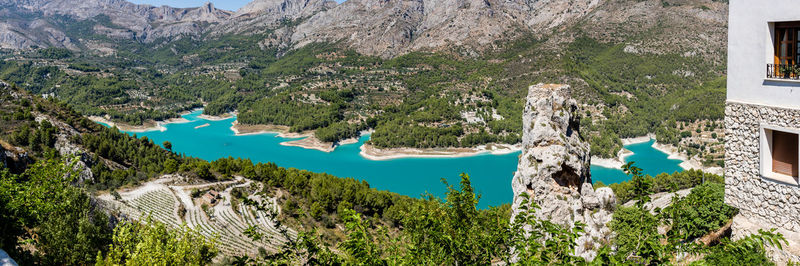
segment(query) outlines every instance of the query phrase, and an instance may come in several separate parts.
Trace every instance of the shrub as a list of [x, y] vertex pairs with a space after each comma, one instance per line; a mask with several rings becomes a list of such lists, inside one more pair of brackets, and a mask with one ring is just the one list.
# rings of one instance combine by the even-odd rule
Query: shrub
[[724, 203], [724, 185], [719, 183], [706, 183], [694, 188], [690, 194], [683, 198], [679, 199], [673, 198], [673, 204], [664, 209], [663, 214], [668, 218], [672, 220], [672, 227], [668, 234], [673, 236], [690, 239], [702, 236], [721, 227], [727, 222], [736, 214], [737, 210], [729, 206]]

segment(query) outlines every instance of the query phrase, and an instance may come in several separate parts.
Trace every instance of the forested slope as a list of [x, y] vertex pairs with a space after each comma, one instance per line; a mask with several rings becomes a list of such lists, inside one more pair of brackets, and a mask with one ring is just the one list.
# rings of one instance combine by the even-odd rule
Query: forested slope
[[[701, 154], [708, 163], [721, 163], [720, 136], [711, 138], [721, 118], [724, 93], [724, 67], [727, 13], [726, 2], [699, 0], [659, 0], [637, 1], [604, 0], [570, 11], [550, 25], [532, 23], [491, 38], [492, 42], [476, 48], [474, 41], [485, 40], [483, 33], [465, 36], [464, 46], [444, 43], [410, 49], [418, 41], [445, 33], [422, 27], [409, 28], [416, 35], [399, 47], [392, 47], [390, 56], [377, 56], [362, 49], [365, 44], [387, 40], [366, 38], [364, 44], [330, 38], [292, 43], [292, 32], [305, 30], [334, 11], [306, 10], [320, 18], [299, 17], [266, 24], [261, 28], [241, 31], [210, 25], [207, 31], [182, 38], [164, 38], [154, 42], [112, 37], [95, 29], [120, 27], [104, 13], [93, 17], [60, 16], [43, 18], [55, 21], [70, 38], [94, 41], [81, 49], [45, 48], [3, 51], [0, 77], [37, 94], [49, 94], [69, 103], [84, 115], [107, 115], [111, 120], [135, 125], [175, 117], [182, 111], [203, 106], [206, 114], [217, 115], [237, 110], [242, 124], [276, 124], [289, 126], [292, 131], [314, 130], [320, 140], [332, 142], [354, 136], [362, 129], [375, 129], [371, 144], [381, 148], [404, 147], [471, 147], [488, 143], [519, 143], [524, 89], [538, 82], [571, 84], [582, 103], [585, 131], [592, 143], [594, 156], [613, 157], [621, 147], [620, 138], [656, 133], [660, 142], [677, 145], [690, 155]], [[463, 20], [464, 16], [486, 16], [471, 5], [448, 16], [454, 16], [453, 27], [462, 27], [464, 23], [477, 23], [473, 27], [481, 30], [489, 20]], [[389, 18], [367, 12], [369, 22], [352, 29], [333, 27], [338, 31], [361, 32]], [[564, 6], [547, 2], [535, 17], [554, 17]], [[511, 14], [529, 7], [504, 4], [490, 7]], [[358, 13], [357, 1], [334, 9]], [[432, 12], [455, 8], [448, 2], [432, 8]], [[383, 38], [394, 38], [399, 32], [389, 30]], [[530, 23], [526, 14], [516, 19]], [[375, 8], [394, 8], [389, 3]], [[233, 20], [250, 20], [245, 15]], [[260, 16], [254, 9], [249, 16]]]
[[[145, 138], [138, 139], [91, 122], [60, 102], [31, 95], [19, 89], [3, 85], [0, 110], [3, 163], [0, 174], [0, 247], [21, 263], [64, 264], [115, 264], [126, 263], [208, 264], [213, 262], [229, 264], [487, 264], [502, 261], [520, 264], [615, 264], [627, 262], [633, 257], [647, 264], [692, 262], [714, 264], [730, 263], [760, 265], [771, 263], [764, 254], [764, 246], [781, 244], [782, 235], [765, 232], [733, 242], [716, 232], [727, 224], [736, 210], [724, 205], [722, 177], [691, 171], [653, 177], [639, 175], [640, 169], [627, 165], [632, 181], [611, 185], [619, 199], [639, 201], [631, 207], [619, 207], [611, 223], [616, 235], [591, 263], [573, 255], [575, 238], [582, 233], [579, 225], [570, 228], [535, 218], [536, 205], [531, 203], [512, 220], [508, 204], [483, 210], [476, 207], [481, 195], [475, 195], [468, 174], [463, 174], [458, 185], [444, 185], [448, 195], [441, 199], [429, 196], [416, 199], [370, 188], [365, 182], [294, 169], [281, 168], [269, 163], [254, 164], [248, 160], [228, 158], [210, 162], [178, 155], [162, 148]], [[264, 193], [278, 196], [282, 211], [278, 219], [299, 232], [276, 251], [246, 256], [228, 256], [218, 251], [216, 241], [184, 227], [175, 228], [149, 219], [131, 221], [96, 204], [95, 195], [123, 187], [132, 187], [169, 173], [184, 177], [215, 181], [229, 180], [233, 176], [241, 176], [262, 184]], [[693, 191], [662, 211], [650, 211], [644, 207], [652, 193], [695, 187]], [[246, 241], [260, 241], [264, 237], [254, 230], [239, 236]], [[697, 237], [711, 235], [712, 242], [696, 242]], [[698, 255], [689, 258], [679, 255], [687, 251]], [[658, 234], [658, 227], [668, 228], [665, 234]]]

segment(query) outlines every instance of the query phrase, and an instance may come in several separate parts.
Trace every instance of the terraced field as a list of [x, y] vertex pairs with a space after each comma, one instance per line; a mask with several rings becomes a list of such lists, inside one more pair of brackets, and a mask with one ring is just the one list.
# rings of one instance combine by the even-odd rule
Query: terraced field
[[[232, 208], [230, 200], [230, 192], [235, 187], [242, 187], [250, 185], [252, 181], [241, 178], [233, 181], [186, 186], [168, 185], [172, 180], [167, 177], [147, 183], [141, 187], [119, 192], [120, 200], [108, 194], [98, 196], [105, 206], [118, 211], [133, 220], [141, 220], [149, 216], [174, 228], [178, 228], [183, 224], [210, 239], [215, 239], [220, 250], [227, 255], [252, 255], [258, 253], [259, 248], [263, 248], [269, 251], [273, 251], [287, 240], [275, 224], [268, 212], [258, 210], [253, 206], [240, 204], [236, 210]], [[210, 217], [200, 206], [200, 201], [190, 197], [192, 189], [201, 189], [220, 185], [226, 186], [225, 190], [220, 192], [221, 198], [217, 204], [210, 208]], [[253, 241], [244, 235], [244, 231], [251, 226], [256, 226], [265, 237], [259, 242]], [[275, 199], [250, 196], [250, 199], [265, 203], [272, 212], [279, 212]], [[186, 211], [184, 217], [179, 217], [178, 210], [182, 204]], [[290, 237], [296, 237], [296, 232], [288, 228], [284, 228]]]

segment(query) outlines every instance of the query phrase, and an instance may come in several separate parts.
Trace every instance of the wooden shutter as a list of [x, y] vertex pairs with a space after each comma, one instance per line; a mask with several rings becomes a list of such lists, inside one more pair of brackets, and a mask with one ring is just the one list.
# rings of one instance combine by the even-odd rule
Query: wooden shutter
[[772, 154], [772, 171], [776, 173], [797, 177], [798, 175], [798, 134], [787, 133], [778, 131], [772, 131], [773, 146], [772, 144], [773, 151]]

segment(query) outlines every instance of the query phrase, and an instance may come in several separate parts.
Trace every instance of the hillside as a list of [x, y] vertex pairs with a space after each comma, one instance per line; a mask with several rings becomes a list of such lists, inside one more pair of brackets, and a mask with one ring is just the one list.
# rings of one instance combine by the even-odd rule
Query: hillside
[[[738, 261], [761, 265], [770, 263], [763, 247], [785, 242], [781, 235], [765, 231], [736, 241], [729, 240], [724, 231], [736, 210], [724, 204], [722, 177], [693, 170], [655, 177], [641, 176], [633, 165], [631, 181], [610, 186], [620, 202], [615, 202], [609, 188], [600, 188], [596, 194], [570, 186], [575, 170], [555, 172], [555, 168], [529, 176], [536, 167], [522, 165], [523, 181], [550, 186], [554, 194], [548, 200], [588, 207], [577, 210], [565, 204], [558, 205], [562, 211], [583, 212], [583, 218], [610, 220], [606, 229], [572, 223], [573, 216], [541, 218], [551, 216], [523, 196], [516, 200], [513, 219], [509, 205], [482, 209], [475, 208], [481, 196], [475, 194], [468, 175], [463, 174], [457, 186], [446, 185], [447, 197], [415, 199], [369, 188], [365, 182], [231, 158], [210, 162], [176, 155], [144, 138], [137, 139], [91, 122], [58, 101], [34, 96], [14, 87], [0, 84], [0, 145], [0, 223], [0, 247], [19, 263], [30, 264], [235, 264], [239, 265], [298, 264], [340, 265], [345, 264], [487, 264], [501, 261], [510, 264], [620, 264], [634, 257], [648, 264], [700, 262], [715, 265]], [[562, 127], [540, 126], [526, 128], [526, 141], [540, 137], [559, 138], [543, 133], [575, 127], [570, 114], [556, 111], [562, 106], [549, 104], [548, 99], [531, 95], [541, 111]], [[697, 186], [683, 198], [675, 197], [657, 216], [646, 203], [654, 193]], [[570, 158], [570, 165], [582, 160], [584, 176], [588, 167], [587, 149], [576, 133], [569, 140], [581, 158]], [[548, 153], [566, 148], [542, 142], [546, 147], [530, 146], [529, 152], [549, 158], [547, 164], [555, 164], [564, 157], [550, 158]], [[596, 257], [587, 261], [585, 254], [590, 248]], [[613, 205], [633, 199], [633, 206]], [[594, 215], [599, 205], [605, 205], [602, 215]], [[547, 178], [564, 179], [565, 183], [547, 182]], [[526, 121], [537, 115], [528, 108]], [[695, 256], [681, 256], [688, 249]], [[520, 161], [533, 164], [527, 156]], [[651, 198], [664, 202], [658, 194]], [[615, 209], [613, 216], [604, 209]], [[580, 236], [582, 246], [575, 245]]]
[[[527, 86], [541, 81], [571, 84], [585, 116], [581, 123], [591, 141], [594, 155], [613, 158], [621, 147], [620, 139], [654, 133], [662, 143], [672, 144], [710, 164], [721, 163], [722, 150], [717, 132], [722, 114], [727, 3], [706, 0], [592, 1], [389, 1], [353, 0], [337, 5], [329, 1], [291, 0], [254, 2], [231, 14], [207, 6], [200, 9], [169, 9], [112, 2], [119, 6], [97, 4], [93, 12], [72, 11], [63, 3], [63, 12], [37, 12], [64, 1], [30, 6], [8, 1], [11, 7], [29, 11], [23, 21], [45, 21], [75, 45], [30, 41], [38, 45], [68, 48], [5, 50], [0, 77], [38, 94], [53, 95], [69, 103], [85, 115], [105, 116], [111, 120], [137, 126], [177, 116], [179, 112], [204, 105], [206, 115], [218, 115], [237, 110], [242, 125], [287, 125], [291, 131], [314, 131], [320, 142], [331, 143], [351, 137], [366, 129], [375, 130], [370, 144], [378, 148], [409, 147], [413, 148], [472, 147], [488, 143], [520, 143], [522, 99]], [[41, 28], [25, 27], [12, 32], [42, 33]], [[159, 9], [171, 16], [152, 16]], [[166, 30], [189, 25], [191, 30]], [[166, 33], [154, 39], [156, 32]], [[130, 33], [119, 39], [120, 32]]]

